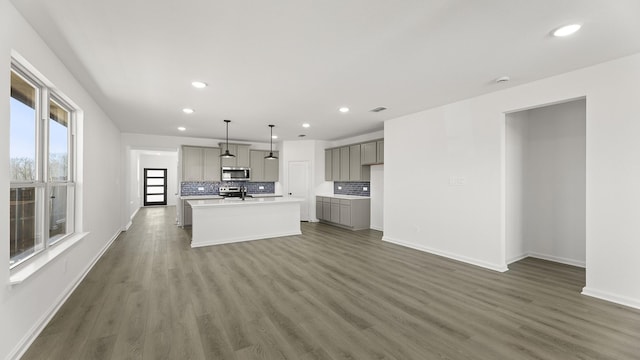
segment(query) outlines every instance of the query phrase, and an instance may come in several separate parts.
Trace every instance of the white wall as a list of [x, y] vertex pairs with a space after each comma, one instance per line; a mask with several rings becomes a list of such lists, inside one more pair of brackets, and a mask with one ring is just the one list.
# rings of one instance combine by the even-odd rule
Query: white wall
[[[583, 293], [640, 308], [640, 248], [638, 218], [640, 211], [640, 109], [638, 100], [640, 92], [640, 54], [631, 56], [523, 85], [391, 120], [385, 122], [385, 207], [384, 218], [385, 240], [392, 241], [500, 271], [506, 271], [505, 232], [505, 113], [583, 97], [587, 97], [586, 168], [586, 286]], [[407, 177], [405, 169], [411, 169], [413, 176]], [[407, 188], [418, 189], [408, 193]]]
[[384, 207], [384, 165], [371, 165], [370, 197], [371, 210], [370, 217], [370, 228], [376, 230], [383, 231], [384, 229], [383, 211]]
[[[121, 170], [119, 152], [120, 144], [119, 131], [111, 121], [22, 17], [8, 0], [0, 0], [0, 22], [6, 31], [0, 31], [0, 68], [4, 69], [0, 81], [0, 98], [8, 100], [10, 86], [9, 73], [11, 52], [12, 48], [28, 61], [56, 87], [82, 109], [78, 130], [81, 138], [78, 161], [79, 171], [77, 188], [81, 209], [76, 215], [84, 231], [91, 232], [88, 236], [59, 256], [22, 284], [10, 286], [8, 265], [0, 266], [0, 320], [0, 359], [17, 358], [30, 344], [96, 259], [119, 231], [121, 179], [120, 174]], [[0, 168], [9, 168], [9, 106], [0, 106]], [[9, 239], [9, 207], [0, 205], [0, 238]], [[0, 200], [4, 205], [8, 203], [9, 174], [2, 170], [0, 177]], [[9, 246], [0, 246], [0, 258], [9, 259]]]
[[[140, 163], [138, 171], [141, 181], [138, 187], [138, 192], [142, 197], [143, 193], [144, 181], [144, 168], [163, 168], [167, 169], [167, 206], [175, 206], [177, 202], [178, 180], [177, 168], [178, 164], [178, 156], [177, 152], [170, 153], [168, 152], [160, 152], [157, 154], [140, 154]], [[139, 203], [139, 207], [143, 205], [143, 203]]]
[[582, 99], [568, 102], [519, 112], [507, 115], [506, 179], [507, 229], [507, 261], [510, 262], [528, 255], [578, 266], [585, 266], [585, 212], [585, 200], [586, 186], [585, 182], [586, 146], [586, 101]]

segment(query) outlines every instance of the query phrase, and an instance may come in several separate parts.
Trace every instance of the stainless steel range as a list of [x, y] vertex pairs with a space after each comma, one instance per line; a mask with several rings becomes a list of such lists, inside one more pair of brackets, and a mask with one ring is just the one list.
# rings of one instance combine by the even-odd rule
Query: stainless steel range
[[225, 197], [251, 197], [247, 195], [247, 187], [245, 186], [223, 186], [219, 187], [219, 195]]

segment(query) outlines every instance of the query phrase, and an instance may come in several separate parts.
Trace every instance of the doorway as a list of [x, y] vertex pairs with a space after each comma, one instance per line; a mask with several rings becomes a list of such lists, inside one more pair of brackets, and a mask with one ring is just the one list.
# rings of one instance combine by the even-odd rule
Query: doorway
[[153, 168], [144, 168], [143, 172], [144, 184], [143, 188], [144, 192], [143, 196], [144, 202], [144, 206], [148, 206], [167, 205], [167, 169]]
[[303, 199], [300, 206], [300, 217], [301, 221], [309, 221], [309, 207], [310, 203], [309, 194], [310, 189], [309, 186], [309, 161], [290, 161], [288, 164], [288, 188], [287, 192], [289, 196], [301, 198]]
[[527, 257], [533, 257], [581, 267], [586, 267], [586, 98], [506, 114], [505, 200], [506, 218], [505, 257], [508, 264]]

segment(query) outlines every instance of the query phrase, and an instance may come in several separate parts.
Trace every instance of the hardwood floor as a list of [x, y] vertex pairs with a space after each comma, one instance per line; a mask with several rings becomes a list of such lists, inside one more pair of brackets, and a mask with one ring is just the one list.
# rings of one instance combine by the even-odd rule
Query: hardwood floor
[[507, 273], [498, 273], [383, 242], [379, 231], [367, 230], [354, 232], [316, 223], [303, 223], [303, 235], [193, 249], [189, 248], [189, 233], [173, 225], [175, 208], [141, 208], [130, 230], [119, 237], [25, 354], [24, 359], [452, 359], [640, 359], [640, 311], [579, 295], [586, 276], [583, 269], [535, 259], [526, 259], [512, 265]]

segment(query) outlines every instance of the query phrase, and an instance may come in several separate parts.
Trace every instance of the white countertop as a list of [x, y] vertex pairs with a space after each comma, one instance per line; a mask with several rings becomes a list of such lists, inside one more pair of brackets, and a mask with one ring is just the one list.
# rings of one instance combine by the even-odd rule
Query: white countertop
[[[188, 196], [180, 196], [179, 198], [182, 200], [195, 200], [216, 199], [223, 199], [223, 197], [218, 195], [190, 195]], [[261, 193], [259, 194], [247, 194], [251, 197], [256, 198], [280, 197], [282, 197], [283, 196], [279, 194], [269, 193]]]
[[233, 206], [248, 206], [263, 205], [281, 203], [291, 203], [302, 202], [303, 198], [289, 197], [265, 197], [247, 198], [244, 200], [239, 199], [241, 198], [233, 197], [235, 198], [217, 199], [187, 200], [189, 204], [192, 208], [203, 207]]
[[328, 197], [332, 198], [343, 199], [370, 199], [370, 197], [366, 196], [345, 195], [335, 194], [317, 194], [316, 196]]

